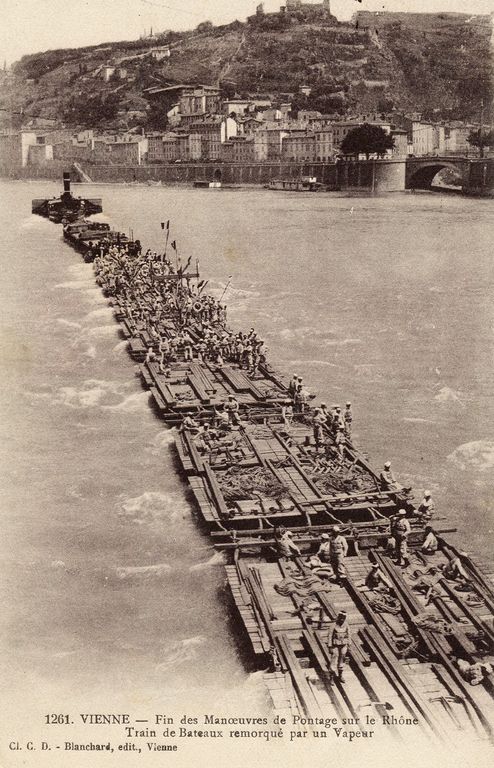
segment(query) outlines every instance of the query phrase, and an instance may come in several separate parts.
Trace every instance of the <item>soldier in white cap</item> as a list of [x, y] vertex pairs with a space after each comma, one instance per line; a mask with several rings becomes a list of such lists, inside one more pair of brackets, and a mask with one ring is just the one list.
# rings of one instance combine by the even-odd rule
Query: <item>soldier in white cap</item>
[[239, 405], [238, 401], [234, 395], [229, 395], [227, 400], [224, 404], [224, 408], [228, 415], [229, 420], [230, 424], [238, 426], [240, 424], [240, 420]]
[[383, 470], [380, 475], [380, 482], [381, 490], [386, 491], [395, 491], [400, 490], [400, 486], [397, 482], [391, 469], [391, 462], [386, 460]]
[[391, 584], [383, 572], [379, 563], [373, 563], [370, 570], [365, 579], [365, 585], [368, 589], [382, 591], [383, 589], [386, 591], [391, 590]]
[[319, 549], [316, 554], [323, 563], [328, 564], [331, 562], [331, 548], [330, 535], [327, 533], [323, 533], [321, 536], [321, 543]]
[[323, 415], [325, 420], [325, 424], [328, 428], [330, 426], [332, 419], [332, 417], [327, 405], [325, 402], [321, 402], [320, 407], [321, 412]]
[[422, 522], [427, 522], [431, 520], [433, 516], [435, 509], [435, 505], [429, 490], [425, 490], [423, 499], [416, 511]]
[[348, 551], [348, 544], [345, 538], [341, 533], [341, 529], [338, 525], [334, 525], [332, 532], [332, 537], [330, 540], [330, 562], [334, 570], [337, 581], [341, 583], [341, 579], [346, 578], [346, 571], [344, 561]]
[[466, 584], [469, 580], [467, 574], [462, 566], [461, 556], [466, 556], [466, 552], [459, 552], [459, 554], [452, 557], [445, 566], [442, 566], [442, 570], [443, 576], [449, 580], [456, 580], [464, 584]]
[[276, 528], [274, 533], [277, 552], [279, 557], [292, 558], [296, 556], [300, 556], [301, 552], [299, 548], [292, 539], [292, 533], [283, 526]]
[[145, 360], [146, 363], [148, 363], [156, 361], [156, 355], [154, 351], [153, 346], [150, 345], [148, 348]]
[[294, 374], [291, 381], [290, 381], [288, 389], [291, 396], [294, 397], [297, 388], [298, 380], [298, 375]]
[[340, 682], [344, 682], [343, 672], [345, 660], [350, 642], [350, 633], [347, 619], [347, 615], [345, 611], [339, 612], [334, 625], [330, 632], [328, 647], [331, 653], [331, 658], [330, 667], [333, 677], [339, 676]]
[[401, 566], [406, 567], [410, 562], [408, 556], [408, 538], [411, 531], [411, 527], [409, 522], [406, 517], [406, 510], [400, 509], [397, 514], [392, 523], [392, 531], [395, 541], [395, 551], [396, 563]]
[[343, 427], [339, 426], [337, 431], [334, 440], [336, 448], [340, 457], [344, 457], [344, 449], [347, 442], [346, 434]]
[[352, 406], [350, 401], [347, 401], [345, 408], [344, 417], [344, 427], [345, 435], [347, 439], [351, 439], [352, 424], [353, 419]]
[[322, 412], [320, 408], [315, 408], [313, 416], [313, 433], [315, 442], [316, 450], [324, 443], [324, 436], [323, 427], [326, 421], [326, 418]]
[[333, 416], [332, 429], [333, 434], [336, 435], [339, 429], [344, 430], [344, 421], [340, 406], [336, 406]]
[[328, 414], [328, 418], [327, 420], [328, 426], [332, 431], [338, 405], [334, 404], [331, 408]]
[[437, 552], [438, 546], [438, 541], [434, 531], [431, 525], [425, 525], [425, 538], [423, 543], [421, 547], [421, 553], [428, 555], [433, 555]]

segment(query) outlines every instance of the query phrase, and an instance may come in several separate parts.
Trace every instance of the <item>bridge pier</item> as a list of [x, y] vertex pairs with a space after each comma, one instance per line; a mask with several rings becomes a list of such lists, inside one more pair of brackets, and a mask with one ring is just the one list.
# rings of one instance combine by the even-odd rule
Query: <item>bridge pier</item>
[[469, 170], [468, 178], [463, 187], [464, 194], [476, 196], [494, 197], [494, 158], [483, 158], [471, 162]]

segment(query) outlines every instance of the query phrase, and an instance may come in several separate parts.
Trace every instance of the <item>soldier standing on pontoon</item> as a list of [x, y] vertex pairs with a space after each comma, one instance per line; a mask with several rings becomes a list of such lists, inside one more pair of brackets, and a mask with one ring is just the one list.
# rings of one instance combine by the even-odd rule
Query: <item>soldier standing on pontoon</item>
[[346, 578], [346, 571], [344, 561], [348, 551], [348, 544], [345, 538], [341, 533], [341, 529], [338, 525], [334, 525], [332, 533], [333, 535], [330, 541], [330, 562], [333, 568], [336, 577], [337, 583], [341, 583], [342, 579]]
[[409, 522], [406, 517], [406, 510], [400, 509], [397, 515], [392, 522], [392, 534], [395, 541], [395, 555], [397, 565], [404, 567], [408, 566], [410, 563], [408, 556], [408, 538], [411, 531], [411, 527]]
[[348, 401], [345, 406], [344, 419], [344, 430], [346, 438], [349, 440], [351, 439], [352, 426], [353, 416], [351, 402]]
[[334, 625], [330, 633], [328, 647], [331, 653], [331, 661], [330, 666], [332, 675], [331, 684], [337, 675], [340, 682], [344, 682], [343, 670], [350, 640], [350, 632], [347, 620], [347, 613], [344, 611], [339, 612]]

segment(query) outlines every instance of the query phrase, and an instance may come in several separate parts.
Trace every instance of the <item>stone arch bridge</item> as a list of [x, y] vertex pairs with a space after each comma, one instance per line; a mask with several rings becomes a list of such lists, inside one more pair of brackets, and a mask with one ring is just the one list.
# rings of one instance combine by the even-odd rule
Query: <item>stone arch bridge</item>
[[449, 168], [457, 172], [460, 178], [459, 184], [465, 192], [476, 190], [492, 190], [494, 186], [494, 158], [472, 158], [451, 156], [437, 157], [424, 157], [406, 158], [405, 189], [430, 189], [435, 176], [443, 169]]

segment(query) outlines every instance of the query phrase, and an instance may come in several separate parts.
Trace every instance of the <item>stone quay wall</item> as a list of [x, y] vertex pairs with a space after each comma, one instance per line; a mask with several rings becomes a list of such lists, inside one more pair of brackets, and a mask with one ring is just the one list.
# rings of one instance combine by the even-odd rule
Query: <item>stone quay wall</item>
[[[405, 160], [370, 161], [340, 161], [336, 163], [295, 163], [291, 162], [255, 163], [182, 163], [141, 165], [137, 166], [84, 164], [83, 169], [94, 183], [133, 183], [160, 182], [166, 184], [191, 184], [195, 181], [221, 181], [224, 185], [261, 186], [274, 179], [298, 179], [302, 176], [313, 176], [329, 189], [362, 189], [380, 192], [405, 190]], [[41, 164], [23, 167], [12, 165], [0, 166], [0, 177], [15, 179], [61, 179], [63, 171], [71, 171], [75, 181], [79, 176], [77, 169], [67, 161], [52, 161]]]

